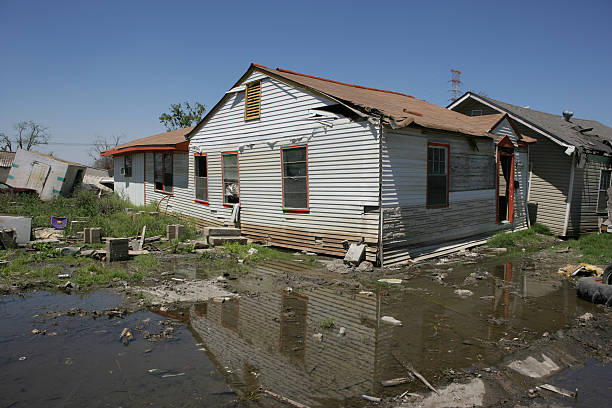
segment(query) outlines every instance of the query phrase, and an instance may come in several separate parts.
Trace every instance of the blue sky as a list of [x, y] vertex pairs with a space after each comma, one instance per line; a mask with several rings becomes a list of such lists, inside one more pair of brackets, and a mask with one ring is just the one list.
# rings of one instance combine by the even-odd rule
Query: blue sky
[[579, 117], [594, 119], [612, 127], [612, 111], [609, 100], [612, 93], [612, 1], [518, 1], [510, 2], [474, 1], [282, 1], [278, 2], [186, 1], [0, 1], [0, 131], [11, 134], [14, 123], [29, 119], [47, 125], [55, 143], [40, 149], [73, 161], [88, 162], [87, 146], [96, 136], [123, 135], [125, 141], [165, 131], [157, 118], [173, 103], [196, 100], [211, 108], [253, 62], [363, 85], [405, 92], [445, 107], [449, 100], [450, 68], [462, 70], [463, 90], [474, 90], [504, 101], [558, 114], [569, 108]]

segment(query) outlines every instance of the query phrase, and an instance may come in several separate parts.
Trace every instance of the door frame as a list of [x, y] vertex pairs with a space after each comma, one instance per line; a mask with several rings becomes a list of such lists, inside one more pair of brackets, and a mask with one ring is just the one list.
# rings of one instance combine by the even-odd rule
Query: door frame
[[514, 151], [514, 146], [508, 136], [504, 136], [497, 144], [496, 185], [496, 223], [500, 225], [500, 217], [499, 192], [499, 181], [501, 162], [501, 157], [511, 157], [509, 181], [507, 182], [508, 186], [507, 209], [506, 219], [509, 223], [514, 221], [514, 200], [515, 196], [514, 185], [515, 162]]

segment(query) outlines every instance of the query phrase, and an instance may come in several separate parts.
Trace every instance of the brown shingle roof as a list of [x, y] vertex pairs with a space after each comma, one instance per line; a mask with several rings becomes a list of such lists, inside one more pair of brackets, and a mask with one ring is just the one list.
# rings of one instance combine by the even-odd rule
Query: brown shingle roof
[[470, 117], [444, 108], [406, 94], [344, 83], [278, 68], [274, 70], [264, 66], [252, 64], [257, 69], [274, 77], [280, 77], [300, 85], [354, 106], [366, 113], [382, 115], [385, 123], [395, 127], [404, 127], [414, 125], [427, 128], [457, 132], [469, 135], [491, 137], [485, 123], [480, 117]]
[[182, 150], [183, 145], [188, 145], [188, 141], [185, 140], [185, 135], [195, 128], [193, 127], [187, 127], [142, 138], [131, 141], [101, 153], [102, 156], [106, 156], [141, 150]]

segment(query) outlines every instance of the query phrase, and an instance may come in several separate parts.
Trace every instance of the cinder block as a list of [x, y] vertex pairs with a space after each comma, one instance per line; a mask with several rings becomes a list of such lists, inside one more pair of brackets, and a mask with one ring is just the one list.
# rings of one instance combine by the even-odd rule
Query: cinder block
[[87, 244], [87, 243], [94, 244], [101, 243], [101, 228], [85, 228], [83, 232], [83, 242]]
[[83, 231], [83, 222], [81, 221], [71, 221], [70, 224], [70, 231], [74, 233], [76, 233], [82, 231]]
[[221, 236], [225, 237], [232, 236], [240, 236], [241, 232], [239, 228], [234, 228], [214, 227], [206, 227], [202, 230], [204, 235], [209, 237], [214, 236]]
[[129, 243], [127, 238], [108, 238], [106, 242], [106, 262], [123, 261], [129, 259]]
[[236, 236], [213, 236], [209, 237], [209, 244], [215, 246], [217, 246], [225, 244], [226, 242], [230, 243], [232, 242], [236, 242], [242, 245], [246, 244], [247, 243], [247, 239], [246, 237]]
[[357, 266], [363, 261], [365, 257], [366, 245], [364, 244], [351, 244], [344, 258], [344, 262], [353, 265]]
[[185, 236], [185, 228], [183, 225], [179, 224], [174, 224], [170, 225], [167, 225], [166, 231], [167, 235], [167, 239], [171, 241], [176, 240], [178, 240]]

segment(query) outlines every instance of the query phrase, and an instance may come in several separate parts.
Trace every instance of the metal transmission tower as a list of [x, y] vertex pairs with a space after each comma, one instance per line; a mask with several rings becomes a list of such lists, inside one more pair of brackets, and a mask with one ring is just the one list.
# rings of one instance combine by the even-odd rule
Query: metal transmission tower
[[450, 90], [451, 96], [450, 100], [453, 102], [457, 100], [461, 95], [461, 85], [462, 83], [460, 77], [462, 72], [454, 69], [451, 69], [452, 78], [450, 82], [451, 82], [451, 88]]

